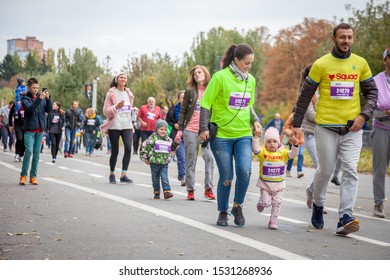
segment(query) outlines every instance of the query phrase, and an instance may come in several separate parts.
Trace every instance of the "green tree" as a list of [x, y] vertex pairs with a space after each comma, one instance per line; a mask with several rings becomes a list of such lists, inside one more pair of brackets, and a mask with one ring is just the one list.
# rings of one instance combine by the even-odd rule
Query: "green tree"
[[20, 57], [16, 51], [13, 56], [14, 64], [15, 71], [19, 74], [20, 73], [23, 71], [23, 64], [20, 58]]
[[29, 53], [26, 57], [25, 65], [24, 67], [24, 71], [30, 76], [32, 76], [38, 74], [40, 69], [41, 63], [39, 55], [37, 51], [35, 49], [34, 51]]
[[[102, 77], [104, 74], [104, 70], [98, 66], [98, 62], [92, 51], [86, 48], [81, 49], [77, 48], [73, 54], [71, 63], [68, 58], [67, 58], [63, 49], [60, 49], [57, 54], [58, 64], [62, 64], [58, 69], [59, 73], [55, 76], [55, 89], [58, 93], [62, 94], [60, 100], [65, 106], [70, 104], [74, 100], [78, 100], [81, 108], [91, 107], [91, 101], [85, 98], [84, 85], [87, 83], [91, 83], [97, 77]], [[98, 103], [98, 107], [103, 105]], [[102, 99], [98, 99], [98, 101]]]
[[227, 47], [232, 44], [238, 44], [244, 42], [243, 36], [236, 30], [226, 30], [221, 27], [216, 28], [212, 28], [206, 35], [204, 32], [200, 32], [194, 39], [192, 47], [192, 53], [189, 57], [187, 64], [191, 67], [197, 65], [203, 65], [207, 67], [211, 74], [212, 74], [219, 70], [220, 68], [219, 62], [223, 55]]
[[49, 48], [46, 52], [46, 62], [47, 72], [53, 72], [55, 69], [55, 51], [53, 49]]
[[66, 54], [64, 48], [60, 48], [57, 52], [57, 71], [58, 73], [62, 73], [62, 72], [67, 70], [69, 65], [69, 59]]
[[7, 54], [4, 58], [2, 62], [0, 64], [0, 79], [5, 80], [6, 82], [10, 81], [13, 76], [17, 74], [18, 74], [18, 68], [17, 61], [9, 54]]
[[[353, 47], [353, 52], [363, 56], [368, 62], [374, 76], [375, 75], [384, 70], [382, 53], [389, 46], [390, 38], [390, 1], [386, 1], [381, 4], [375, 5], [373, 0], [370, 0], [366, 5], [365, 10], [357, 10], [352, 8], [352, 12], [354, 16], [348, 19], [349, 24], [354, 27], [355, 37], [355, 41]], [[347, 6], [345, 9], [350, 10], [352, 6]]]
[[47, 58], [46, 54], [44, 54], [41, 60], [40, 67], [39, 66], [40, 70], [41, 71], [39, 71], [41, 75], [43, 75], [47, 73], [48, 72], [50, 72], [50, 67], [47, 62]]

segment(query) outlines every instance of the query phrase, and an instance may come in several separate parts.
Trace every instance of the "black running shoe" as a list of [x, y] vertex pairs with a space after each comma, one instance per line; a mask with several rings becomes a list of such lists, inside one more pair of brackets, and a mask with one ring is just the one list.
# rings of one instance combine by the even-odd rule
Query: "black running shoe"
[[224, 212], [220, 212], [218, 217], [217, 224], [219, 226], [228, 226], [228, 218], [227, 216], [228, 214], [225, 210]]
[[110, 175], [109, 178], [109, 182], [112, 184], [116, 184], [116, 182], [115, 175]]
[[242, 227], [245, 225], [245, 219], [242, 212], [242, 208], [241, 206], [237, 206], [232, 208], [231, 213], [234, 217], [234, 222], [237, 226]]
[[134, 182], [130, 179], [125, 175], [126, 176], [124, 176], [120, 178], [120, 182], [125, 183], [132, 183]]
[[318, 206], [314, 203], [313, 202], [312, 213], [311, 222], [314, 227], [320, 229], [322, 229], [324, 226], [323, 213], [323, 206]]

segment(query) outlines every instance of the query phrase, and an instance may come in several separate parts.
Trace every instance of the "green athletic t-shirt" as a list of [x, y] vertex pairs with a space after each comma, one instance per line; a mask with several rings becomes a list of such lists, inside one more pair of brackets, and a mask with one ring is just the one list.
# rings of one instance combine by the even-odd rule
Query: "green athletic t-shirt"
[[222, 138], [238, 138], [246, 136], [252, 136], [250, 117], [250, 108], [254, 105], [256, 83], [255, 79], [252, 75], [248, 74], [248, 82], [238, 80], [236, 76], [230, 71], [229, 67], [227, 67], [214, 74], [206, 89], [200, 104], [205, 109], [212, 110], [211, 122], [214, 122], [218, 124], [218, 132], [217, 137]]

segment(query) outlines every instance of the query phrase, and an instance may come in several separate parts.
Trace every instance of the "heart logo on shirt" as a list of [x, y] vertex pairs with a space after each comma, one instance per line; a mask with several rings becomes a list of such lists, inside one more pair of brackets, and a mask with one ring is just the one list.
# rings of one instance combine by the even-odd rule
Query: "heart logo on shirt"
[[331, 81], [335, 78], [335, 74], [329, 74], [329, 78]]

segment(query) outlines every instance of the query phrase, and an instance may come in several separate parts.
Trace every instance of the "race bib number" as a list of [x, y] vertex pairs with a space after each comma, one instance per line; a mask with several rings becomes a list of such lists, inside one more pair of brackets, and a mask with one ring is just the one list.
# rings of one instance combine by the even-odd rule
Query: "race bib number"
[[273, 179], [271, 180], [283, 179], [285, 167], [285, 164], [282, 162], [274, 162], [264, 161], [263, 164], [263, 178], [266, 179]]
[[148, 119], [153, 120], [155, 119], [156, 115], [155, 113], [149, 112], [148, 111], [147, 117]]
[[92, 126], [96, 125], [95, 124], [95, 119], [88, 119], [87, 121], [87, 125]]
[[58, 116], [54, 116], [52, 120], [52, 123], [58, 123], [59, 122], [59, 118], [61, 117]]
[[157, 140], [155, 143], [154, 148], [155, 152], [160, 153], [170, 153], [171, 149], [171, 143], [168, 141], [161, 140]]
[[354, 90], [354, 82], [341, 82], [333, 81], [331, 82], [331, 86], [330, 95], [331, 99], [341, 99], [348, 100], [352, 99]]
[[231, 92], [229, 102], [229, 108], [232, 109], [238, 109], [242, 108], [243, 109], [247, 107], [249, 103], [250, 99], [250, 97], [249, 93], [245, 93], [245, 97], [244, 94], [244, 92]]
[[194, 112], [195, 111], [196, 112], [200, 112], [200, 101], [198, 100], [195, 106]]
[[130, 113], [131, 111], [131, 107], [130, 103], [126, 102], [125, 102], [124, 106], [123, 106], [117, 111], [120, 113]]

